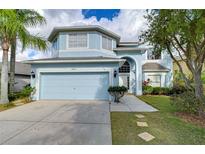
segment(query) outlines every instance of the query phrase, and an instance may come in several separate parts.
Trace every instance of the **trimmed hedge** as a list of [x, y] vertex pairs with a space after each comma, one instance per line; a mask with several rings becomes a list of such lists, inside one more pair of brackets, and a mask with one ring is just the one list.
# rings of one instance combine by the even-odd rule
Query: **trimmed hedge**
[[146, 95], [168, 95], [179, 94], [183, 93], [187, 91], [185, 87], [184, 86], [180, 86], [179, 85], [175, 86], [171, 87], [173, 88], [163, 87], [157, 87], [147, 86], [143, 86], [143, 94]]
[[112, 86], [108, 88], [108, 93], [109, 91], [110, 95], [114, 97], [114, 101], [118, 103], [120, 98], [124, 96], [124, 95], [127, 91], [128, 89], [124, 86]]
[[108, 92], [127, 92], [128, 89], [124, 86], [110, 86], [108, 90]]

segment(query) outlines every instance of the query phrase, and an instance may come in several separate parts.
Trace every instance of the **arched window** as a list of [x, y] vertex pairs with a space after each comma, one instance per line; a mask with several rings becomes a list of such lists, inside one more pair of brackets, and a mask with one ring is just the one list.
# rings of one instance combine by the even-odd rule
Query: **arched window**
[[130, 73], [130, 64], [126, 61], [119, 69], [119, 73]]

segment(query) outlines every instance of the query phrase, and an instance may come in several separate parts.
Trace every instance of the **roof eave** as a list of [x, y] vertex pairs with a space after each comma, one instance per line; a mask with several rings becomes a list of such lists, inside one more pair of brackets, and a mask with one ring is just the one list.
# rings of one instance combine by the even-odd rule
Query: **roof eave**
[[83, 26], [85, 27], [81, 26], [83, 27], [73, 26], [69, 26], [71, 27], [57, 27], [53, 28], [53, 29], [48, 38], [48, 41], [52, 41], [55, 36], [60, 32], [75, 31], [75, 30], [78, 31], [82, 31], [91, 30], [98, 31], [114, 38], [119, 42], [120, 40], [120, 36], [112, 32], [107, 30], [102, 27], [98, 26]]
[[29, 64], [35, 64], [42, 63], [40, 64], [47, 63], [89, 63], [104, 62], [124, 62], [127, 60], [123, 59], [105, 59], [103, 60], [97, 59], [95, 60], [45, 60], [47, 61], [43, 60], [41, 61], [38, 60], [34, 61], [36, 60], [28, 61], [24, 61], [24, 63]]
[[144, 48], [132, 48], [128, 49], [130, 48], [123, 49], [115, 48], [112, 50], [117, 51], [146, 51], [148, 49]]
[[164, 70], [143, 70], [143, 72], [169, 72], [171, 70], [167, 69], [162, 69]]

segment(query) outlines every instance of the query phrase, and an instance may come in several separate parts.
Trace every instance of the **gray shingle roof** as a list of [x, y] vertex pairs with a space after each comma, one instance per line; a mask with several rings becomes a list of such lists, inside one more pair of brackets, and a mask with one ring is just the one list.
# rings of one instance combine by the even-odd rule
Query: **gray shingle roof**
[[82, 26], [70, 26], [58, 27], [54, 27], [54, 28], [50, 34], [48, 38], [49, 41], [53, 41], [52, 40], [56, 35], [59, 32], [76, 31], [97, 31], [107, 35], [111, 37], [115, 38], [119, 41], [120, 40], [120, 36], [118, 34], [114, 33], [113, 32], [106, 29], [98, 25], [84, 25]]
[[171, 70], [157, 63], [145, 63], [142, 67], [143, 71], [169, 71]]

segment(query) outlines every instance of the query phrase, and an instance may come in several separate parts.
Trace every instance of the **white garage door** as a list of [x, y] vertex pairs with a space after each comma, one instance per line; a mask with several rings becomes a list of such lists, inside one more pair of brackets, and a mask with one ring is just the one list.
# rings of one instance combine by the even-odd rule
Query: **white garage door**
[[107, 90], [109, 86], [109, 74], [107, 73], [98, 73], [100, 72], [94, 73], [86, 73], [82, 72], [78, 73], [69, 73], [65, 72], [67, 73], [43, 73], [41, 74], [40, 87], [40, 99], [59, 99], [66, 100], [64, 99], [87, 100], [108, 100], [109, 95], [107, 91]]

